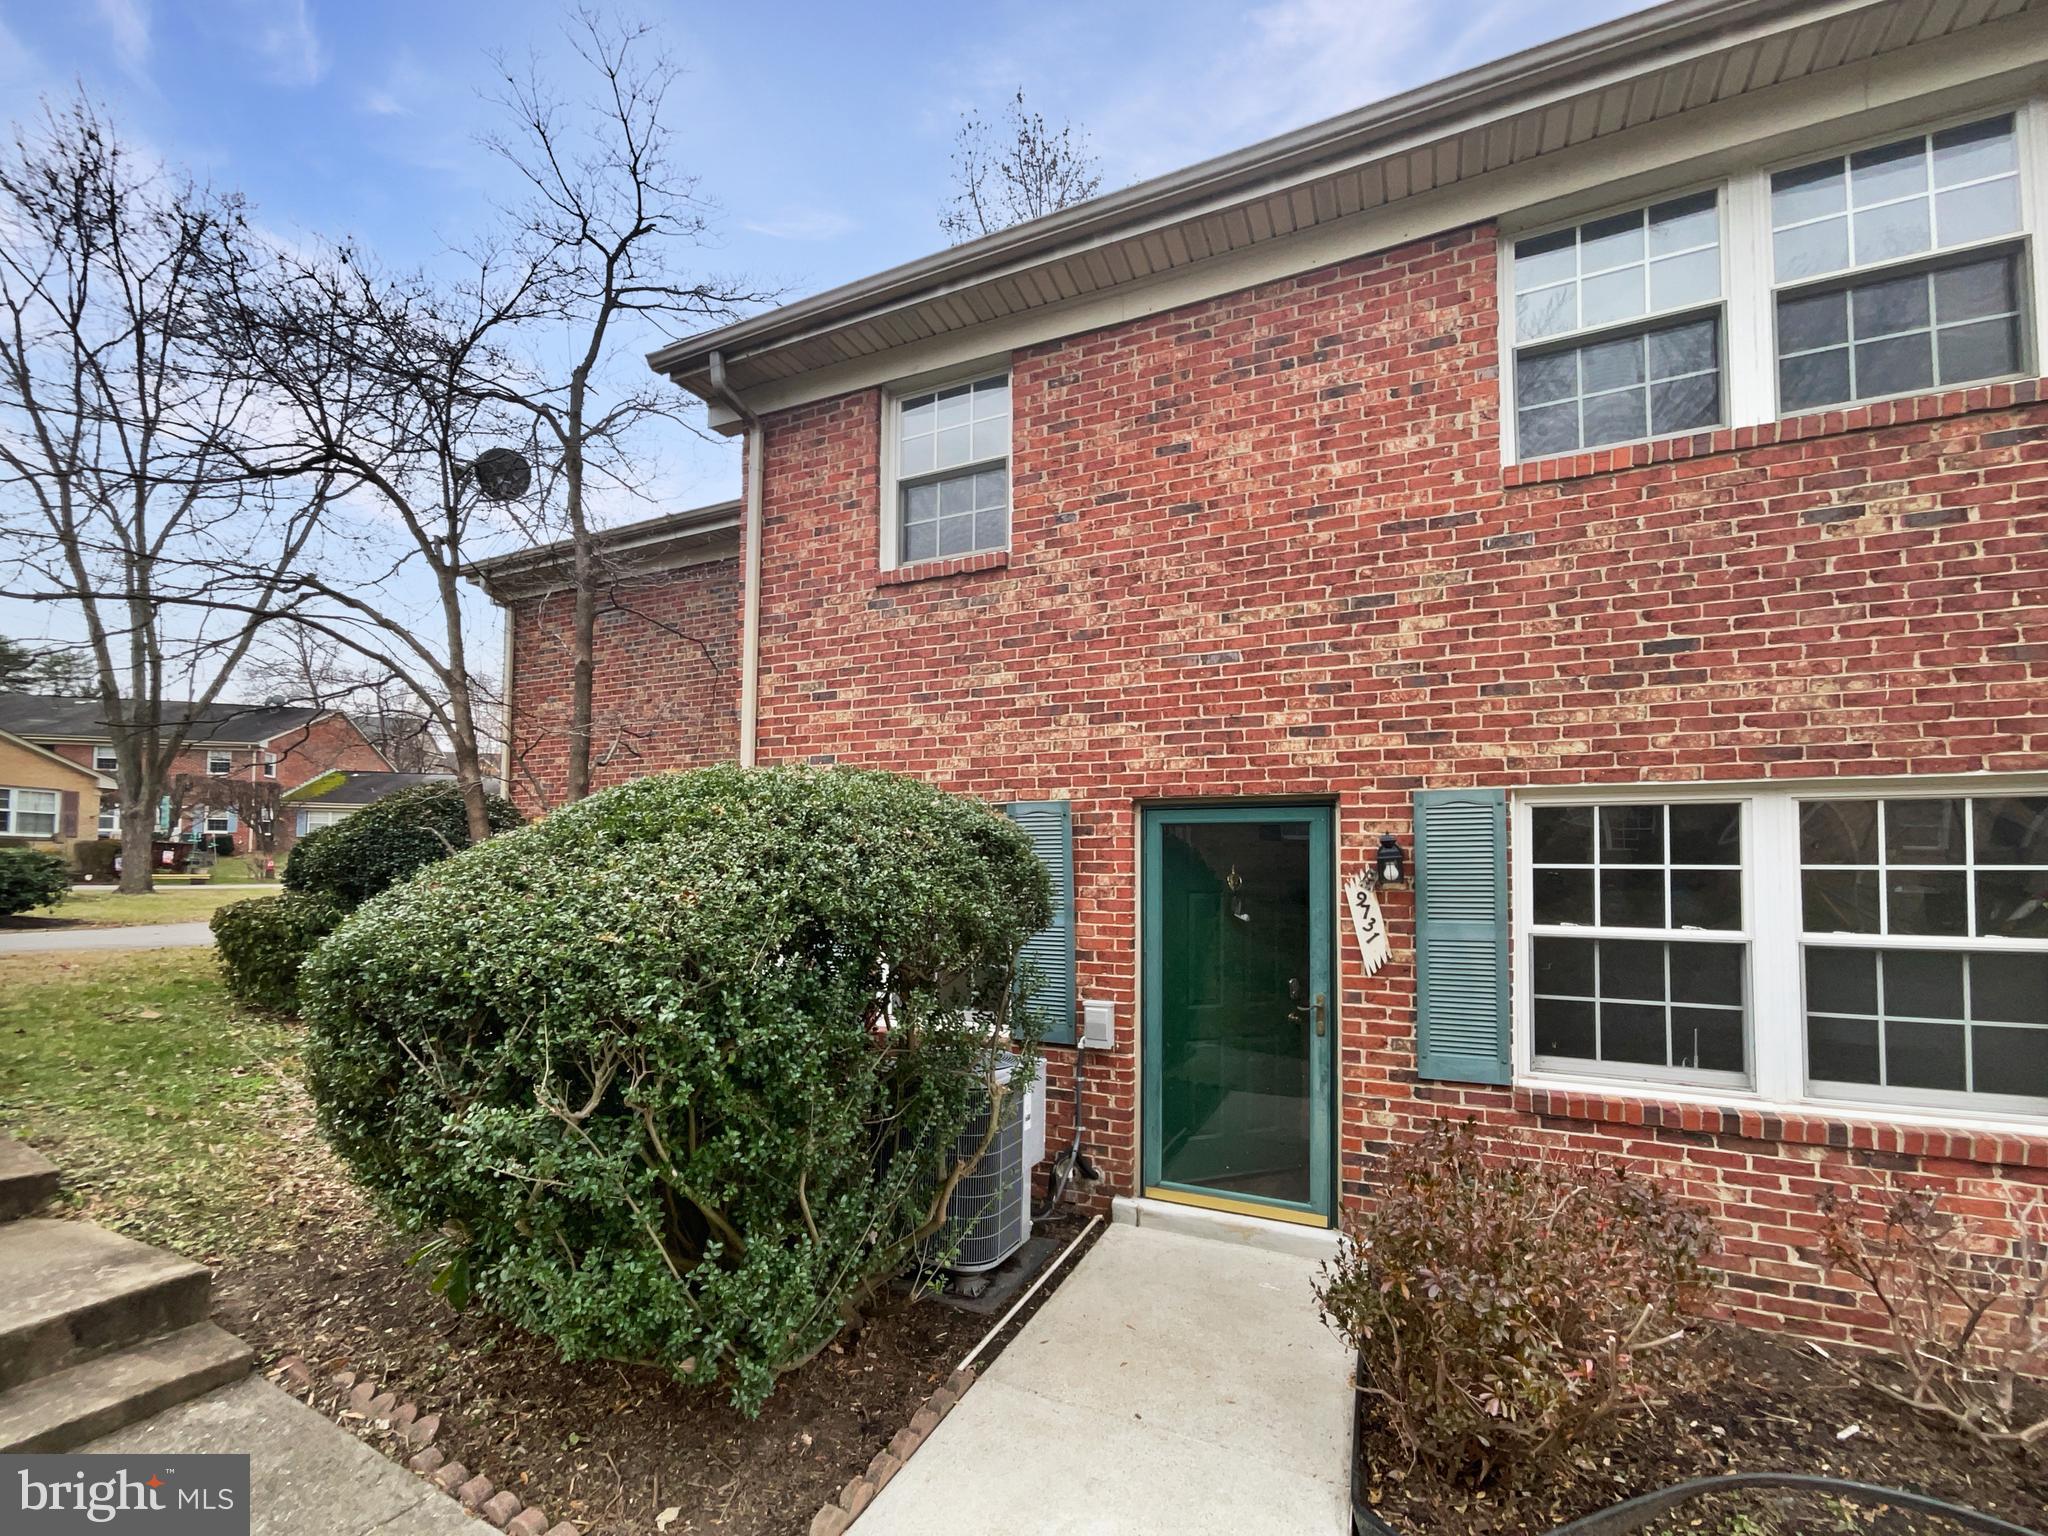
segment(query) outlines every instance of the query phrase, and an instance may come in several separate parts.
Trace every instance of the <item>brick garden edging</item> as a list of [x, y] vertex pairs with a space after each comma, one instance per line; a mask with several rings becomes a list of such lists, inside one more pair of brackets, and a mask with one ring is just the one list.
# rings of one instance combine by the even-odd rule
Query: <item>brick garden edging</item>
[[487, 1476], [470, 1473], [460, 1462], [449, 1462], [435, 1443], [441, 1423], [439, 1414], [422, 1414], [416, 1402], [400, 1400], [400, 1394], [346, 1369], [324, 1376], [295, 1354], [283, 1357], [269, 1373], [274, 1381], [393, 1459], [404, 1459], [407, 1467], [459, 1501], [466, 1510], [512, 1536], [581, 1536], [577, 1527], [566, 1521], [550, 1526], [544, 1513], [509, 1490], [498, 1490]]
[[962, 1366], [914, 1412], [908, 1424], [894, 1435], [886, 1448], [876, 1453], [864, 1472], [849, 1480], [835, 1501], [823, 1505], [814, 1516], [808, 1528], [809, 1536], [840, 1536], [859, 1516], [931, 1434], [973, 1383], [977, 1374], [972, 1366]]

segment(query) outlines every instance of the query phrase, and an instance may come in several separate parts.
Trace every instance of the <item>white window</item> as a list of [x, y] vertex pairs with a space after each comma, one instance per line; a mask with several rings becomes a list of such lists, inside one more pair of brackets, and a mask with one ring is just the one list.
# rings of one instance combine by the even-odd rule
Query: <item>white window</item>
[[1539, 1067], [1741, 1085], [1747, 1082], [1746, 1003], [1749, 936], [1745, 926], [1743, 808], [1738, 801], [1682, 802], [1613, 801], [1594, 804], [1535, 806], [1530, 812], [1532, 1025], [1534, 1060]]
[[118, 759], [115, 749], [109, 745], [96, 745], [93, 750], [93, 765], [96, 771], [104, 773], [113, 773], [118, 771]]
[[56, 836], [59, 823], [60, 796], [57, 791], [28, 788], [0, 788], [0, 832], [22, 837], [51, 838]]
[[1512, 266], [1516, 431], [1525, 458], [1713, 427], [1723, 420], [1720, 358], [1722, 266], [1718, 193], [1709, 190], [1514, 242]]
[[2015, 118], [2005, 115], [1813, 162], [1772, 175], [1770, 194], [1780, 410], [1787, 414], [1855, 400], [1917, 392], [2017, 374], [2025, 365], [2019, 152]]
[[329, 808], [327, 809], [309, 809], [306, 813], [306, 828], [308, 832], [336, 824], [345, 819], [351, 813], [348, 809]]
[[275, 779], [277, 775], [277, 755], [267, 752], [262, 755], [262, 767], [263, 777], [267, 779]]
[[224, 750], [210, 750], [207, 754], [207, 771], [209, 775], [220, 776], [229, 774], [232, 770], [232, 754]]
[[1718, 184], [1556, 225], [1527, 224], [1501, 241], [1502, 443], [1507, 460], [1528, 460], [1730, 426], [1753, 425], [1857, 402], [2032, 375], [2041, 366], [2028, 182], [2041, 176], [2034, 145], [2048, 140], [2048, 103], [2021, 108], [1773, 166], [1755, 162]]
[[1577, 795], [1535, 791], [1515, 802], [1517, 1071], [1543, 1079], [1672, 1085], [1678, 1092], [2010, 1117], [2048, 1116], [2048, 782], [1963, 791], [1928, 781], [1898, 785], [1815, 784], [1783, 789], [1657, 789]]
[[227, 809], [216, 809], [208, 811], [204, 823], [204, 831], [210, 834], [231, 832], [234, 828], [233, 814]]
[[103, 800], [97, 818], [97, 835], [102, 838], [115, 838], [121, 835], [118, 803]]
[[885, 564], [896, 566], [1008, 548], [1010, 530], [1010, 382], [1005, 373], [893, 398], [891, 410], [891, 502], [885, 530]]

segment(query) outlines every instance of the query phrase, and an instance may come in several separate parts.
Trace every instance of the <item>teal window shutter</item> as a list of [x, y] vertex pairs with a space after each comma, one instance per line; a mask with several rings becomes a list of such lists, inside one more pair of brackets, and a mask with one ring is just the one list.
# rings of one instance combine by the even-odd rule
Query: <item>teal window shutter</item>
[[1054, 913], [1051, 923], [1026, 941], [1022, 956], [1035, 973], [1036, 981], [1021, 1005], [1040, 1023], [1042, 1041], [1070, 1046], [1075, 1040], [1076, 956], [1071, 810], [1068, 800], [1015, 802], [1002, 807], [1003, 813], [1025, 831], [1048, 874], [1052, 886]]
[[1496, 787], [1417, 791], [1415, 801], [1418, 1073], [1424, 1079], [1504, 1085], [1511, 1080], [1505, 791]]

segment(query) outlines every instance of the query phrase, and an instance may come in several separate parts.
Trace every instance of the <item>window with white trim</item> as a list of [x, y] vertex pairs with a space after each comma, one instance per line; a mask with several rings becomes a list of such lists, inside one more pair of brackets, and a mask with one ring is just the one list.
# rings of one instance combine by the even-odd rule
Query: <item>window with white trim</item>
[[1517, 1069], [1540, 1078], [1730, 1091], [1780, 1103], [1821, 1102], [2001, 1117], [2048, 1116], [2048, 782], [2001, 781], [2000, 787], [1829, 783], [1694, 791], [1532, 792], [1517, 799], [1514, 848]]
[[97, 823], [97, 835], [102, 838], [116, 838], [121, 835], [118, 802], [103, 798], [98, 814]]
[[1760, 159], [1711, 186], [1548, 225], [1510, 219], [1500, 247], [1503, 455], [1522, 461], [1733, 426], [1757, 425], [1848, 404], [2036, 375], [2043, 336], [2033, 245], [2043, 200], [2037, 146], [2048, 143], [2048, 102], [2037, 99], [2013, 110], [1939, 123], [1775, 165]]
[[1532, 457], [1710, 427], [1723, 420], [1720, 354], [1722, 266], [1718, 193], [1709, 190], [1517, 241], [1513, 249], [1512, 274], [1517, 435], [1524, 455]]
[[327, 809], [309, 809], [306, 813], [306, 828], [308, 832], [337, 824], [347, 818], [352, 813], [350, 809], [329, 808]]
[[1535, 1059], [1538, 1065], [1713, 1083], [1747, 1081], [1747, 953], [1743, 882], [1743, 810], [1739, 802], [1614, 802], [1536, 807], [1531, 811], [1531, 993]]
[[0, 833], [23, 837], [54, 838], [59, 826], [60, 796], [58, 791], [30, 788], [0, 787]]
[[266, 752], [262, 756], [262, 769], [263, 777], [267, 779], [275, 779], [277, 775], [277, 757], [275, 753]]
[[118, 758], [115, 747], [108, 745], [96, 745], [93, 750], [93, 765], [96, 771], [104, 773], [113, 773], [118, 771]]
[[1011, 404], [1009, 375], [1003, 373], [893, 398], [891, 413], [893, 478], [888, 534], [893, 565], [902, 565], [1008, 548], [1010, 532], [1010, 482]]
[[2016, 374], [2024, 361], [2019, 153], [2015, 119], [2008, 114], [1813, 162], [1773, 174], [1770, 192], [1779, 405], [1786, 414], [1859, 400], [1945, 387]]
[[2019, 1108], [2048, 1105], [2048, 794], [1800, 800], [1801, 929], [1809, 1080], [1816, 1095], [1930, 1104], [2008, 1102]]
[[222, 750], [210, 750], [207, 755], [207, 771], [210, 776], [221, 776], [232, 772], [232, 756], [230, 752]]
[[234, 821], [231, 811], [226, 809], [213, 809], [206, 814], [204, 822], [204, 831], [210, 834], [231, 832], [234, 828]]

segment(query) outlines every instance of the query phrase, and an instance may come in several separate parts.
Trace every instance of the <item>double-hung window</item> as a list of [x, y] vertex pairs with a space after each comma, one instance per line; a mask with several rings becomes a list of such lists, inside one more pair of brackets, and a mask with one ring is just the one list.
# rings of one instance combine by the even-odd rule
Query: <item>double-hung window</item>
[[1515, 427], [1518, 450], [1524, 459], [1715, 426], [1723, 420], [1721, 351], [1722, 245], [1719, 194], [1708, 190], [1517, 241], [1512, 256]]
[[104, 773], [113, 773], [118, 771], [118, 758], [115, 747], [108, 745], [97, 745], [93, 751], [93, 765], [96, 771]]
[[1779, 407], [1786, 414], [1852, 401], [1952, 386], [2015, 374], [2025, 366], [2020, 164], [2015, 118], [2004, 115], [1813, 162], [1773, 174], [1770, 189]]
[[1746, 1082], [1748, 956], [1743, 865], [1743, 807], [1737, 802], [1608, 801], [1594, 804], [1536, 806], [1530, 817], [1531, 933], [1530, 993], [1534, 1060], [1539, 1069], [1584, 1070], [1625, 1077], [1652, 1076], [1709, 1084]]
[[1010, 533], [1010, 482], [1011, 404], [1009, 375], [997, 374], [895, 398], [892, 411], [894, 485], [886, 535], [890, 539], [891, 564], [902, 565], [1008, 548]]
[[221, 776], [229, 774], [232, 770], [232, 757], [230, 751], [210, 750], [207, 755], [207, 773], [212, 776]]
[[56, 836], [59, 823], [60, 797], [58, 791], [28, 788], [0, 788], [0, 832], [20, 837], [51, 838]]
[[1764, 1100], [2013, 1117], [2048, 1117], [2048, 783], [1999, 788], [1830, 784], [1692, 791], [1532, 792], [1517, 810], [1513, 879], [1517, 888], [1516, 981], [1520, 1070], [1543, 1078], [1665, 1084], [1683, 1092], [1752, 1094]]
[[1902, 1103], [2048, 1111], [2048, 795], [1993, 795], [1802, 798], [1799, 808], [1801, 935], [1808, 1076], [1815, 1096], [1873, 1098]]

